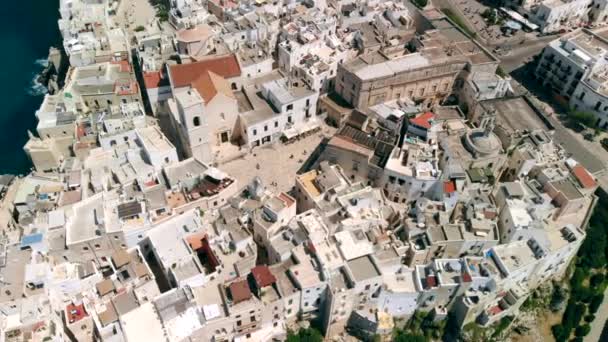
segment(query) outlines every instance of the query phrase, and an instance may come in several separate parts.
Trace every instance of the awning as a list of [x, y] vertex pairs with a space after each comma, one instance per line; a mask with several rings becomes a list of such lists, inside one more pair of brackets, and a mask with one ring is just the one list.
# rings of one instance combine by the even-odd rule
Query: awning
[[293, 128], [289, 128], [285, 130], [284, 129], [283, 135], [287, 140], [297, 137], [300, 133], [297, 129]]
[[506, 22], [504, 26], [510, 29], [515, 30], [520, 30], [522, 29], [522, 25], [514, 21], [510, 20]]

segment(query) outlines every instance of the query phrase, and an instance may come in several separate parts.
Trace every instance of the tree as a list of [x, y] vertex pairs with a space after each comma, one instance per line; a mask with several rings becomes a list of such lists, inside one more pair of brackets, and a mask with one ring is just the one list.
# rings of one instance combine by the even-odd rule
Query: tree
[[604, 282], [605, 278], [604, 274], [600, 273], [597, 273], [590, 277], [590, 286], [593, 287], [597, 287], [601, 285]]
[[575, 330], [575, 335], [579, 337], [583, 337], [587, 335], [590, 331], [590, 325], [588, 324], [583, 324], [585, 325], [578, 326]]
[[608, 245], [608, 241], [606, 233], [603, 228], [594, 224], [587, 229], [587, 235], [579, 251], [580, 263], [585, 266], [592, 268], [600, 268], [606, 265], [607, 261], [605, 252]]
[[397, 330], [393, 337], [394, 337], [393, 341], [398, 342], [427, 342], [427, 340], [424, 336], [410, 333], [402, 330]]
[[596, 126], [596, 118], [594, 114], [589, 112], [577, 111], [572, 111], [569, 115], [570, 119], [573, 121], [583, 125], [587, 127], [592, 128]]
[[481, 16], [487, 20], [489, 24], [493, 25], [497, 23], [499, 18], [497, 14], [495, 9], [488, 8], [483, 12], [482, 12]]
[[604, 294], [600, 293], [592, 297], [592, 298], [589, 305], [589, 309], [590, 313], [595, 314], [599, 308], [599, 307], [602, 303], [604, 299]]
[[562, 287], [558, 285], [556, 285], [553, 292], [550, 303], [550, 309], [554, 312], [560, 311], [563, 307], [567, 299], [567, 295], [566, 290]]
[[414, 0], [414, 2], [418, 7], [423, 8], [428, 4], [428, 0]]
[[140, 25], [136, 27], [135, 27], [134, 31], [137, 32], [141, 32], [145, 30], [145, 27]]
[[317, 330], [313, 328], [308, 328], [306, 329], [300, 329], [296, 335], [293, 331], [288, 331], [287, 342], [323, 342], [324, 339], [321, 333]]

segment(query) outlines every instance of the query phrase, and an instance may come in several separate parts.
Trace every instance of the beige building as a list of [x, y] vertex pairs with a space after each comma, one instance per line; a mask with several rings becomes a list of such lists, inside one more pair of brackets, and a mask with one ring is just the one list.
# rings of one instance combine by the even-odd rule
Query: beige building
[[169, 75], [173, 97], [168, 102], [176, 130], [179, 134], [182, 147], [184, 154], [189, 157], [194, 157], [204, 162], [211, 162], [213, 158], [212, 151], [214, 147], [233, 140], [238, 113], [238, 104], [233, 92], [238, 87], [237, 83], [242, 73], [237, 59], [234, 55], [223, 56], [210, 58], [199, 62], [170, 66]]
[[66, 110], [76, 112], [102, 111], [110, 109], [113, 105], [130, 103], [131, 102], [141, 102], [141, 97], [138, 84], [132, 66], [128, 60], [119, 60], [70, 69], [66, 77], [66, 85], [63, 92], [63, 100]]
[[406, 44], [406, 48], [398, 53], [393, 53], [385, 49], [363, 55], [350, 62], [339, 66], [335, 90], [344, 100], [360, 110], [377, 104], [397, 99], [408, 98], [429, 108], [439, 103], [452, 93], [452, 89], [460, 87], [459, 78], [465, 79], [468, 73], [481, 72], [494, 73], [499, 62], [493, 55], [452, 25], [445, 18], [432, 22], [437, 29], [427, 31], [413, 38]]

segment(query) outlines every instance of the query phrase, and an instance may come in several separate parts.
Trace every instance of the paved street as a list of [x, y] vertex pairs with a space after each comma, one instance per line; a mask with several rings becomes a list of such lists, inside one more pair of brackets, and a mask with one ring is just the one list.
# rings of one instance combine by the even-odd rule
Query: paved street
[[602, 148], [599, 142], [599, 137], [592, 142], [585, 140], [581, 134], [573, 131], [572, 129], [565, 127], [560, 118], [566, 115], [565, 109], [560, 107], [537, 81], [533, 79], [534, 67], [533, 63], [528, 63], [517, 68], [511, 72], [511, 76], [520, 84], [525, 84], [525, 89], [529, 90], [534, 101], [542, 108], [550, 107], [555, 113], [547, 118], [555, 128], [554, 136], [555, 140], [567, 150], [571, 156], [585, 166], [588, 170], [596, 175], [600, 184], [603, 188], [608, 190], [608, 172], [605, 171], [608, 160], [608, 152]]
[[606, 289], [604, 293], [604, 297], [605, 299], [602, 303], [595, 315], [595, 320], [591, 324], [591, 330], [589, 334], [584, 338], [584, 342], [596, 342], [605, 341], [608, 336], [608, 289]]
[[522, 45], [518, 43], [511, 48], [509, 54], [505, 56], [499, 56], [503, 70], [509, 73], [516, 69], [531, 58], [540, 53], [545, 46], [551, 41], [559, 37], [555, 35], [551, 35], [549, 36], [535, 37], [531, 38], [528, 36]]

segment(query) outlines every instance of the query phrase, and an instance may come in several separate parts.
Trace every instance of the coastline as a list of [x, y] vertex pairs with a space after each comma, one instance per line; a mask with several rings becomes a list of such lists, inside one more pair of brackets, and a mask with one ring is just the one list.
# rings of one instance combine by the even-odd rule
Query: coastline
[[0, 35], [8, 52], [0, 57], [0, 63], [6, 66], [4, 78], [9, 82], [3, 82], [1, 91], [4, 110], [0, 118], [0, 145], [4, 149], [0, 156], [0, 174], [27, 174], [33, 166], [23, 150], [24, 145], [28, 138], [28, 130], [34, 131], [37, 124], [35, 113], [42, 102], [47, 88], [37, 82], [40, 74], [48, 62], [47, 58], [50, 47], [61, 47], [61, 36], [58, 29], [57, 22], [59, 15], [58, 8], [59, 0], [42, 1], [24, 0], [20, 2], [11, 2], [6, 4], [7, 8], [5, 13], [11, 13], [0, 25]]

